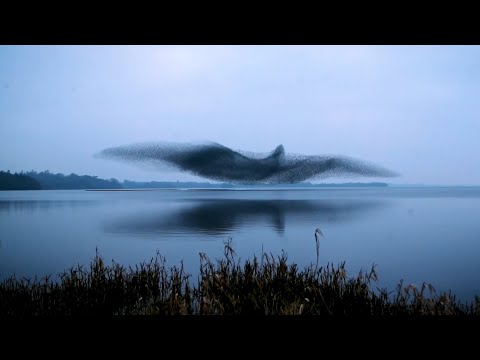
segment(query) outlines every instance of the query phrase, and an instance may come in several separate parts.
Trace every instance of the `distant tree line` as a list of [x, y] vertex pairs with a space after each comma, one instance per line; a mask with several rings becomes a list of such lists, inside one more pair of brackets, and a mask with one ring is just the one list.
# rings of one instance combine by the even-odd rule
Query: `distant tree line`
[[374, 182], [368, 183], [345, 183], [337, 184], [331, 183], [313, 184], [309, 182], [304, 182], [292, 184], [246, 184], [236, 185], [228, 183], [191, 182], [158, 182], [154, 181], [148, 182], [139, 182], [124, 180], [122, 183], [123, 188], [128, 189], [157, 188], [256, 188], [260, 187], [267, 188], [296, 188], [300, 187], [304, 188], [327, 187], [388, 187], [387, 183]]
[[35, 179], [22, 173], [17, 173], [11, 174], [10, 171], [5, 172], [0, 170], [0, 190], [39, 190], [42, 188], [40, 183]]
[[124, 180], [122, 184], [123, 188], [128, 189], [133, 189], [156, 188], [232, 188], [236, 185], [225, 183], [220, 183], [220, 184], [205, 182], [158, 182], [154, 181], [146, 182], [139, 182]]
[[46, 190], [61, 189], [121, 189], [122, 187], [118, 180], [113, 178], [108, 180], [98, 178], [97, 176], [79, 175], [73, 173], [69, 175], [65, 175], [60, 173], [54, 174], [48, 171], [38, 172], [32, 171], [25, 173], [25, 174], [38, 181], [41, 185], [42, 189]]
[[75, 174], [65, 175], [60, 173], [54, 174], [47, 170], [42, 172], [29, 171], [12, 174], [9, 172], [0, 171], [0, 190], [57, 190], [92, 189], [135, 189], [158, 188], [226, 188], [249, 187], [272, 187], [276, 188], [319, 187], [385, 187], [389, 185], [385, 183], [370, 183], [314, 184], [305, 182], [296, 184], [270, 185], [235, 185], [227, 183], [191, 182], [158, 182], [154, 181], [148, 182], [138, 182], [125, 180], [121, 183], [116, 179], [101, 179], [96, 176], [80, 175]]

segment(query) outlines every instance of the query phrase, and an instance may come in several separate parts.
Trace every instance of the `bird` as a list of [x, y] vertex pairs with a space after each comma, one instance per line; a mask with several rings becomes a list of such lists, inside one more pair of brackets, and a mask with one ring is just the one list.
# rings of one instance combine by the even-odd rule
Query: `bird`
[[322, 232], [318, 227], [315, 232], [316, 248], [316, 269], [318, 268], [319, 252], [319, 248], [320, 244], [319, 235], [322, 237], [324, 237], [323, 233]]
[[318, 234], [323, 237], [324, 237], [323, 233], [322, 232], [318, 227], [315, 232], [315, 236], [317, 239]]

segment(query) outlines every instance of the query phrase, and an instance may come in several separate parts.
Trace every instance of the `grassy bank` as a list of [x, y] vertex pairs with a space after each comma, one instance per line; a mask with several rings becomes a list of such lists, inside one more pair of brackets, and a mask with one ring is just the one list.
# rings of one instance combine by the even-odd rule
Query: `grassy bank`
[[88, 267], [77, 266], [61, 274], [58, 281], [53, 281], [49, 278], [33, 280], [10, 278], [0, 283], [0, 314], [25, 315], [36, 314], [47, 315], [70, 314], [76, 315], [145, 314], [151, 315], [164, 314], [298, 314], [355, 315], [359, 314], [376, 315], [447, 315], [480, 314], [480, 297], [470, 304], [460, 304], [451, 293], [436, 294], [434, 289], [425, 283], [421, 288], [400, 284], [393, 292], [376, 288], [377, 276], [375, 268], [352, 277], [348, 277], [345, 265], [319, 267], [314, 264], [300, 270], [297, 265], [289, 263], [286, 254], [276, 257], [266, 254], [241, 262], [227, 241], [223, 258], [213, 261], [204, 254], [200, 254], [200, 271], [198, 279], [194, 279], [184, 271], [183, 266], [166, 267], [164, 258], [158, 255], [149, 262], [142, 263], [133, 268], [128, 268], [114, 262], [107, 265], [98, 253]]

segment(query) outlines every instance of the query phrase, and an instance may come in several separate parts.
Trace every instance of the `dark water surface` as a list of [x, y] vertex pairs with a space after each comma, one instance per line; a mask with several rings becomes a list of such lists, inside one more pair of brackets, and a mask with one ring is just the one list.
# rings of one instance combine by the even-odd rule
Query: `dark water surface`
[[237, 254], [244, 258], [266, 251], [279, 255], [283, 249], [291, 260], [302, 266], [315, 261], [315, 229], [320, 228], [325, 236], [320, 245], [320, 264], [345, 262], [351, 275], [376, 263], [381, 285], [393, 290], [400, 279], [418, 285], [425, 281], [429, 282], [438, 290], [452, 289], [460, 300], [473, 300], [474, 294], [480, 294], [480, 188], [323, 188], [292, 190], [175, 190], [127, 191], [0, 191], [0, 279], [13, 275], [30, 277], [57, 273], [78, 263], [86, 264], [94, 257], [96, 248], [107, 259], [130, 265], [152, 258], [158, 251], [167, 258], [167, 264], [176, 265], [182, 258], [188, 271], [196, 275], [199, 263], [199, 252], [205, 252], [211, 259], [223, 255], [223, 241], [231, 237]]

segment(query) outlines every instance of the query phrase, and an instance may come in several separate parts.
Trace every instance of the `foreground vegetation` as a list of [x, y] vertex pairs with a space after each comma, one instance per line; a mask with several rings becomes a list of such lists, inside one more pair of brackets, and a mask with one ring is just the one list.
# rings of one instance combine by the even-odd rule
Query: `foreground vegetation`
[[127, 268], [114, 262], [107, 266], [98, 252], [88, 268], [77, 266], [61, 274], [58, 281], [53, 281], [48, 277], [39, 281], [34, 280], [10, 278], [0, 283], [0, 314], [23, 315], [38, 314], [42, 315], [127, 314], [153, 315], [174, 314], [278, 314], [379, 315], [480, 315], [480, 298], [476, 298], [473, 304], [460, 304], [451, 293], [436, 294], [434, 289], [426, 283], [419, 289], [411, 285], [403, 286], [401, 282], [393, 294], [376, 287], [377, 275], [374, 267], [369, 271], [363, 271], [353, 277], [348, 277], [344, 264], [319, 267], [313, 264], [301, 270], [294, 264], [289, 264], [286, 254], [276, 257], [267, 254], [241, 262], [231, 247], [231, 242], [226, 242], [224, 258], [212, 261], [204, 254], [200, 254], [200, 271], [197, 283], [193, 286], [191, 276], [184, 271], [183, 264], [168, 268], [160, 255], [133, 268]]

